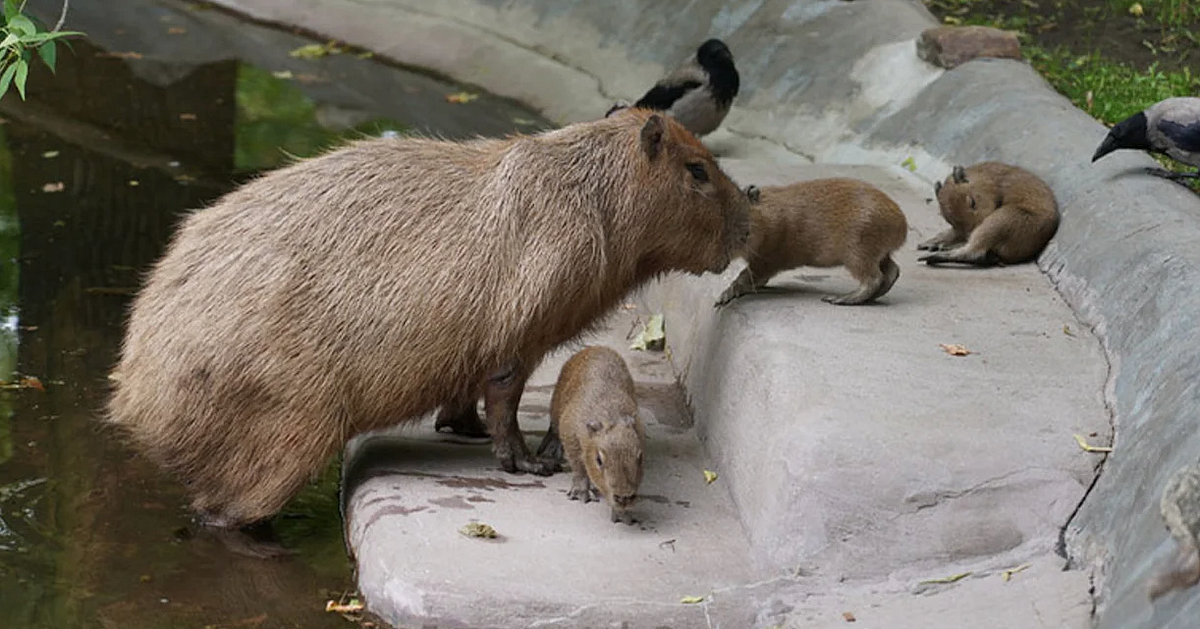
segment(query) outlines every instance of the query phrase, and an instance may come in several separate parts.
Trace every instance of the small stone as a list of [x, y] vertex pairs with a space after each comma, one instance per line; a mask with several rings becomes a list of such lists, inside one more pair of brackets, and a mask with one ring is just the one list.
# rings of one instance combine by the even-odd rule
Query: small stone
[[931, 64], [946, 69], [951, 69], [975, 58], [994, 58], [1023, 59], [1017, 33], [984, 26], [939, 26], [924, 30], [916, 43], [918, 57]]

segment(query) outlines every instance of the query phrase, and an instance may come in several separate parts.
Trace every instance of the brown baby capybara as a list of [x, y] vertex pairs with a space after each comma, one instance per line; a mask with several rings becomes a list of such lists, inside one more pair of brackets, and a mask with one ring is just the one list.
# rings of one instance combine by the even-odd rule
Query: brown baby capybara
[[879, 189], [863, 181], [847, 178], [823, 178], [761, 189], [761, 202], [751, 208], [751, 234], [744, 256], [747, 266], [723, 293], [715, 305], [721, 306], [743, 295], [761, 289], [775, 274], [802, 266], [821, 267], [844, 266], [861, 286], [850, 293], [822, 297], [825, 302], [840, 305], [854, 305], [868, 303], [886, 294], [898, 278], [901, 271], [890, 255], [903, 245], [907, 236], [907, 219], [896, 203]]
[[567, 498], [587, 503], [603, 495], [610, 507], [611, 521], [633, 524], [634, 520], [629, 509], [634, 503], [643, 477], [644, 427], [639, 415], [633, 379], [623, 358], [613, 349], [602, 346], [589, 346], [574, 354], [563, 366], [552, 395], [550, 411], [551, 425], [539, 450], [544, 457], [549, 449], [544, 444], [559, 442], [574, 475]]
[[697, 139], [667, 116], [632, 108], [611, 117], [534, 135], [455, 142], [418, 138], [366, 139], [268, 173], [186, 217], [133, 303], [107, 416], [143, 450], [187, 484], [193, 507], [210, 526], [237, 527], [271, 517], [356, 433], [417, 419], [447, 401], [484, 398], [487, 428], [502, 469], [547, 474], [551, 471], [529, 453], [516, 419], [524, 382], [546, 352], [596, 324], [628, 291], [667, 271], [720, 272], [746, 243], [751, 191], [739, 189]]
[[953, 263], [981, 266], [1027, 262], [1037, 257], [1056, 232], [1059, 222], [1059, 211], [1054, 193], [1042, 179], [1023, 168], [998, 162], [982, 162], [967, 168], [956, 166], [946, 180], [935, 184], [935, 191], [942, 216], [951, 227], [918, 245], [918, 249], [935, 252], [917, 259], [928, 264]]

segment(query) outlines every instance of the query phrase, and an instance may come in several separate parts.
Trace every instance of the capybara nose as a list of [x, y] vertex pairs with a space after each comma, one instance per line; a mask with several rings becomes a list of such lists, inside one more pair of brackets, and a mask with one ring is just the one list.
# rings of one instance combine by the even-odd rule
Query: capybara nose
[[752, 204], [757, 204], [760, 200], [760, 192], [759, 188], [755, 185], [749, 185], [745, 191], [748, 198]]
[[626, 495], [614, 495], [614, 500], [616, 504], [622, 507], [627, 507], [633, 504], [636, 499], [636, 494], [628, 494]]

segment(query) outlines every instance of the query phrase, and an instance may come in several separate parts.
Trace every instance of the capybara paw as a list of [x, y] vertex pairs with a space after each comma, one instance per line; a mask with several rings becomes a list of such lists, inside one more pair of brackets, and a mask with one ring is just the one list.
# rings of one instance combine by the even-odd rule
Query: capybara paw
[[861, 299], [857, 295], [842, 295], [838, 296], [832, 295], [822, 297], [823, 302], [835, 305], [860, 305], [866, 303], [870, 300]]
[[553, 475], [554, 471], [546, 462], [531, 458], [526, 458], [522, 456], [501, 457], [501, 466], [506, 472], [515, 474], [528, 473], [543, 476]]
[[591, 501], [591, 495], [589, 489], [573, 487], [567, 492], [568, 499], [574, 501], [582, 501], [586, 503]]
[[560, 467], [565, 455], [561, 440], [556, 433], [548, 432], [539, 446], [536, 454], [540, 460], [557, 462]]
[[934, 251], [938, 251], [944, 248], [941, 243], [934, 241], [925, 241], [917, 245], [917, 250]]
[[611, 520], [613, 523], [617, 523], [621, 522], [627, 525], [632, 525], [636, 523], [631, 512], [627, 510], [611, 509]]
[[560, 472], [564, 470], [564, 460], [560, 458], [559, 459], [543, 457], [539, 457], [539, 460], [552, 474]]
[[928, 265], [932, 265], [940, 263], [944, 260], [943, 256], [935, 254], [930, 255], [922, 256], [918, 258], [918, 262], [924, 262]]

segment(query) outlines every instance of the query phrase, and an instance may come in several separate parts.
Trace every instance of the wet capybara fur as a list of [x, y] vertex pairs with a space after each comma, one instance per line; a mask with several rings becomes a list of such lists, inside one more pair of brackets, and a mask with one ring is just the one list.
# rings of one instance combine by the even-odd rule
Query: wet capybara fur
[[533, 135], [455, 142], [421, 138], [367, 138], [269, 173], [186, 217], [133, 302], [107, 415], [148, 455], [187, 484], [194, 510], [212, 526], [239, 527], [271, 517], [355, 434], [416, 419], [449, 401], [483, 398], [494, 454], [507, 472], [551, 473], [529, 451], [518, 428], [516, 410], [527, 378], [548, 351], [594, 326], [628, 291], [668, 271], [721, 272], [746, 243], [751, 194], [737, 187], [698, 140], [668, 116], [633, 108], [606, 118]]
[[601, 496], [609, 503], [612, 522], [636, 523], [631, 512], [643, 475], [645, 430], [639, 414], [633, 378], [623, 358], [613, 349], [602, 346], [588, 346], [574, 354], [563, 366], [552, 395], [550, 409], [551, 425], [539, 449], [540, 456], [555, 456], [560, 449], [573, 472], [571, 487], [567, 495], [569, 499], [590, 502]]
[[955, 263], [976, 266], [989, 266], [1027, 262], [1036, 258], [1056, 232], [1060, 218], [1056, 198], [1050, 187], [1036, 175], [1020, 167], [999, 162], [981, 162], [969, 167], [955, 166], [946, 180], [935, 184], [935, 191], [941, 214], [951, 227], [918, 245], [918, 249], [934, 252], [917, 259], [928, 264]]
[[820, 267], [844, 266], [859, 283], [858, 289], [845, 294], [825, 296], [823, 301], [837, 305], [857, 305], [871, 302], [886, 294], [899, 277], [900, 270], [890, 255], [903, 245], [907, 237], [907, 222], [904, 213], [888, 195], [869, 183], [851, 178], [835, 177], [804, 181], [784, 186], [761, 187], [761, 202], [751, 209], [751, 234], [744, 255], [747, 266], [722, 294], [715, 305], [720, 306], [749, 293], [760, 290], [778, 273], [803, 266]]

